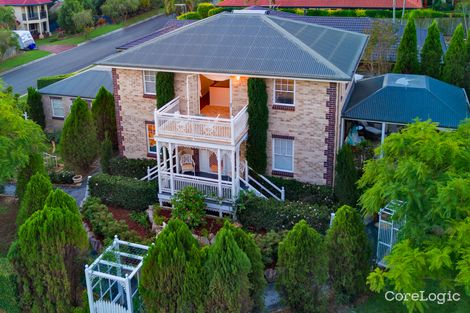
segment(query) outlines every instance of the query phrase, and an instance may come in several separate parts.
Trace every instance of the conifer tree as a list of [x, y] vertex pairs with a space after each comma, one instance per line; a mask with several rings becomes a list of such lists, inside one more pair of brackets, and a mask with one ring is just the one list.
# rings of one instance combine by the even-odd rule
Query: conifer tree
[[141, 279], [139, 290], [144, 302], [146, 312], [152, 313], [157, 312], [191, 312], [184, 309], [189, 308], [200, 307], [202, 302], [202, 297], [198, 296], [205, 288], [197, 285], [202, 282], [204, 276], [200, 259], [198, 242], [192, 235], [187, 225], [179, 219], [171, 219], [168, 224], [158, 236], [154, 245], [149, 250], [148, 255], [144, 258], [141, 275]]
[[355, 166], [353, 153], [351, 147], [345, 143], [338, 152], [336, 160], [335, 175], [335, 180], [334, 193], [340, 204], [345, 204], [353, 206], [356, 206], [359, 196], [359, 192], [357, 188], [356, 183], [359, 178], [359, 173]]
[[231, 231], [227, 228], [222, 228], [217, 235], [215, 243], [209, 247], [207, 253], [206, 270], [208, 282], [208, 292], [205, 298], [205, 312], [218, 313], [229, 313], [250, 312], [252, 307], [252, 302], [249, 295], [250, 282], [248, 276], [251, 270], [250, 261], [248, 257], [237, 244]]
[[157, 108], [161, 108], [170, 101], [174, 99], [175, 95], [174, 88], [174, 73], [170, 72], [157, 72], [156, 77], [156, 88]]
[[48, 196], [52, 191], [52, 185], [49, 178], [41, 173], [37, 173], [32, 176], [27, 185], [26, 191], [19, 210], [16, 221], [18, 228], [35, 212], [39, 210], [43, 209], [45, 201]]
[[464, 87], [466, 55], [466, 49], [464, 39], [464, 30], [462, 24], [459, 24], [454, 32], [446, 53], [444, 59], [444, 63], [442, 73], [442, 80], [449, 83], [460, 87]]
[[326, 283], [327, 277], [328, 266], [326, 246], [322, 237], [319, 233], [309, 226], [305, 220], [301, 220], [288, 233], [284, 239], [279, 245], [278, 252], [278, 263], [277, 268], [279, 274], [276, 287], [284, 297], [292, 310], [301, 313], [325, 312], [325, 296], [322, 291], [322, 287]]
[[46, 175], [47, 174], [44, 165], [44, 160], [41, 154], [37, 153], [38, 154], [33, 154], [29, 156], [29, 161], [27, 165], [19, 170], [17, 175], [17, 179], [16, 190], [15, 192], [17, 197], [22, 200], [27, 185], [30, 179], [34, 174], [39, 173]]
[[35, 122], [43, 129], [45, 128], [45, 117], [42, 100], [42, 97], [38, 90], [30, 86], [27, 90], [27, 103], [29, 107], [29, 117]]
[[96, 158], [98, 150], [98, 144], [94, 122], [90, 111], [86, 102], [79, 97], [72, 104], [71, 112], [65, 121], [62, 133], [61, 142], [61, 153], [66, 165], [70, 166], [77, 171], [85, 170], [89, 168], [91, 164]]
[[102, 143], [105, 139], [107, 133], [112, 143], [114, 148], [117, 148], [117, 130], [116, 126], [115, 105], [114, 98], [113, 94], [109, 92], [106, 88], [102, 86], [99, 90], [95, 98], [92, 103], [92, 109], [91, 109], [96, 128], [98, 141]]
[[437, 79], [440, 77], [441, 66], [442, 58], [443, 54], [439, 28], [435, 19], [432, 24], [429, 26], [426, 38], [423, 46], [421, 52], [421, 73]]
[[110, 161], [112, 157], [113, 153], [112, 149], [113, 149], [112, 143], [109, 137], [106, 132], [105, 140], [101, 143], [100, 148], [101, 148], [100, 155], [100, 160], [101, 168], [103, 172], [109, 174], [110, 172]]
[[465, 86], [467, 95], [470, 95], [470, 31], [467, 31], [466, 48], [466, 54], [465, 81], [466, 85]]
[[366, 279], [370, 269], [369, 262], [369, 246], [365, 230], [361, 216], [357, 209], [347, 206], [341, 206], [335, 214], [331, 228], [327, 231], [326, 240], [329, 263], [329, 276], [340, 302], [350, 302], [366, 290]]
[[259, 78], [249, 78], [248, 81], [248, 133], [246, 157], [249, 164], [256, 172], [263, 174], [266, 172], [267, 162], [267, 155], [266, 148], [267, 140], [268, 118], [269, 110], [268, 112], [267, 101], [266, 85], [264, 80]]
[[68, 210], [72, 213], [80, 215], [78, 206], [75, 199], [71, 196], [62, 190], [58, 188], [57, 188], [49, 194], [44, 203], [45, 206], [50, 207], [57, 207]]
[[410, 74], [417, 74], [419, 70], [418, 54], [417, 45], [417, 37], [415, 24], [413, 19], [411, 17], [407, 23], [405, 28], [403, 34], [400, 44], [397, 51], [397, 55], [396, 62], [394, 67], [393, 72], [397, 73]]

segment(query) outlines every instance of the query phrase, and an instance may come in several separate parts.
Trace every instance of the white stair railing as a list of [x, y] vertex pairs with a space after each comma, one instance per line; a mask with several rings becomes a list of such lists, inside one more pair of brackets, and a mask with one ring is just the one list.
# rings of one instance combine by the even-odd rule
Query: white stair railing
[[[245, 161], [245, 179], [240, 178], [242, 182], [246, 184], [249, 189], [253, 191], [254, 188], [256, 194], [261, 195], [266, 198], [270, 197], [274, 198], [279, 201], [285, 201], [285, 191], [284, 187], [279, 187], [277, 186], [264, 176], [260, 174], [255, 172], [250, 166], [249, 168], [247, 161]], [[250, 169], [253, 175], [249, 173]]]
[[147, 167], [147, 175], [140, 179], [142, 181], [146, 180], [149, 181], [156, 179], [158, 175], [158, 165], [157, 165], [153, 167]]

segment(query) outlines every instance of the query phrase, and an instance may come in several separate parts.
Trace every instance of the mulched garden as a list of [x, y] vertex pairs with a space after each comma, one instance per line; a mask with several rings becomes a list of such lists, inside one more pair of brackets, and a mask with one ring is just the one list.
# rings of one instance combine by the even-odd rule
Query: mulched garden
[[18, 201], [14, 197], [8, 196], [0, 196], [0, 219], [1, 223], [0, 232], [0, 257], [7, 255], [11, 242], [15, 239], [16, 233], [16, 218], [18, 210]]

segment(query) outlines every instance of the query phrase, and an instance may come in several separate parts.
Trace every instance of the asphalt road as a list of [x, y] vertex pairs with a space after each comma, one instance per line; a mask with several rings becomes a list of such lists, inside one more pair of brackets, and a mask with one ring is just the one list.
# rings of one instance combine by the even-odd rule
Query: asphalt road
[[86, 67], [112, 54], [116, 53], [115, 47], [144, 36], [164, 26], [169, 19], [167, 16], [158, 16], [140, 24], [131, 26], [98, 39], [86, 43], [70, 50], [23, 67], [0, 76], [4, 83], [4, 87], [9, 86], [13, 86], [14, 92], [22, 95], [26, 92], [28, 87], [34, 86], [35, 88], [37, 79], [46, 76], [70, 73]]

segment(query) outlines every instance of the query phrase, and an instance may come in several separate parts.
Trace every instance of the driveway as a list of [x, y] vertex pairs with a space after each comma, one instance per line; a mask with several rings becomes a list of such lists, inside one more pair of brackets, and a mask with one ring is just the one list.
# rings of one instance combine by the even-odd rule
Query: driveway
[[0, 76], [0, 78], [4, 81], [6, 86], [13, 86], [14, 92], [22, 95], [26, 93], [28, 87], [32, 86], [36, 87], [37, 79], [46, 76], [70, 73], [79, 70], [92, 64], [112, 54], [116, 53], [116, 47], [140, 37], [144, 36], [163, 27], [170, 18], [165, 16], [158, 16], [139, 24], [134, 25], [86, 43], [80, 46], [26, 66]]

